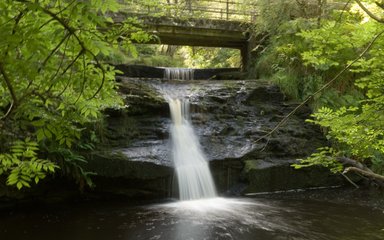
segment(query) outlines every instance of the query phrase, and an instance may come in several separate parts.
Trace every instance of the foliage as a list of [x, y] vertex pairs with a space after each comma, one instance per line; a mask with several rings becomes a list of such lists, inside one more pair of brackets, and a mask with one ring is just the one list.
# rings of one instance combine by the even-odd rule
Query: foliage
[[178, 52], [179, 46], [166, 45], [143, 44], [135, 46], [137, 50], [137, 55], [122, 52], [123, 57], [121, 62], [112, 61], [115, 63], [126, 63], [142, 65], [158, 67], [186, 67], [183, 62], [184, 62], [184, 56]]
[[291, 165], [297, 169], [299, 169], [305, 167], [310, 167], [316, 165], [320, 165], [330, 169], [331, 173], [340, 173], [343, 169], [343, 167], [341, 163], [337, 161], [336, 157], [338, 153], [335, 149], [328, 147], [323, 147], [318, 149], [318, 152], [313, 153], [311, 156], [305, 159], [299, 159], [300, 163]]
[[[263, 77], [270, 77], [274, 82], [278, 84], [286, 95], [294, 99], [303, 100], [310, 96], [344, 67], [345, 63], [355, 58], [361, 49], [374, 31], [373, 24], [369, 23], [365, 25], [360, 23], [362, 19], [361, 15], [354, 12], [342, 13], [343, 24], [340, 23], [341, 13], [337, 12], [322, 17], [321, 26], [317, 18], [299, 18], [281, 23], [279, 27], [275, 30], [275, 35], [270, 36], [270, 43], [266, 50], [262, 53], [256, 66], [257, 71]], [[322, 95], [316, 95], [310, 104], [315, 109], [325, 106], [339, 107], [346, 103], [358, 102], [363, 96], [354, 86], [353, 81], [357, 74], [350, 71], [342, 75], [329, 91]]]
[[236, 67], [240, 67], [241, 61], [240, 51], [236, 49], [220, 48], [213, 48], [191, 47], [184, 47], [182, 50], [184, 54], [185, 59], [185, 63], [188, 67], [201, 68], [219, 68]]
[[[341, 154], [369, 166], [375, 173], [384, 174], [384, 77], [383, 50], [384, 44], [384, 38], [380, 37], [366, 55], [353, 65], [348, 74], [354, 78], [343, 79], [344, 83], [348, 80], [353, 83], [360, 93], [364, 93], [364, 97], [351, 98], [350, 101], [345, 101], [341, 107], [322, 107], [312, 115], [313, 119], [307, 120], [326, 129], [326, 137], [333, 142], [333, 149], [324, 154], [324, 149], [304, 160], [295, 167], [302, 167], [316, 164], [327, 165], [331, 159], [335, 159]], [[319, 29], [299, 33], [307, 41], [311, 41], [310, 48], [302, 53], [304, 63], [316, 69], [329, 72], [333, 69], [342, 67], [358, 55], [377, 33], [384, 31], [384, 24], [360, 16], [359, 24], [353, 24], [348, 20], [338, 24], [329, 22]], [[330, 165], [331, 169], [335, 169]]]
[[[82, 189], [86, 186], [94, 187], [94, 184], [91, 177], [97, 174], [84, 170], [83, 166], [87, 164], [88, 162], [84, 156], [74, 151], [67, 148], [60, 147], [51, 150], [50, 152], [56, 159], [61, 169], [63, 174], [72, 178], [79, 186], [80, 190], [84, 190]], [[80, 146], [85, 150], [91, 151], [94, 150], [94, 146], [91, 144], [85, 144]]]
[[299, 32], [316, 28], [316, 20], [299, 18], [288, 22], [282, 23], [276, 31], [276, 35], [271, 35], [269, 45], [262, 53], [256, 65], [256, 71], [259, 72], [260, 77], [267, 77], [272, 79], [272, 81], [278, 84], [286, 95], [292, 98], [301, 100], [312, 93], [313, 93], [316, 88], [323, 83], [323, 76], [319, 74], [310, 66], [304, 65], [301, 53], [307, 49], [308, 49], [308, 42], [303, 41], [302, 37], [296, 34]]
[[240, 67], [241, 61], [240, 51], [236, 49], [222, 48], [193, 47], [187, 46], [160, 45], [143, 44], [136, 46], [137, 52], [137, 56], [122, 51], [114, 53], [108, 61], [115, 64], [127, 63], [159, 67], [174, 67], [197, 68], [217, 68]]
[[[384, 118], [384, 91], [384, 55], [382, 50], [384, 46], [383, 36], [377, 39], [369, 51], [348, 69], [327, 89], [320, 94], [314, 95], [324, 84], [333, 78], [350, 63], [365, 49], [378, 33], [382, 34], [384, 29], [383, 20], [379, 17], [383, 15], [383, 6], [374, 1], [355, 1], [362, 4], [353, 4], [349, 1], [350, 6], [343, 11], [323, 12], [310, 16], [306, 15], [289, 21], [286, 16], [278, 16], [279, 11], [284, 7], [283, 1], [273, 1], [280, 4], [276, 10], [266, 5], [271, 13], [272, 18], [259, 28], [270, 33], [269, 44], [260, 54], [256, 67], [258, 73], [273, 79], [287, 95], [295, 99], [303, 100], [313, 95], [311, 105], [315, 111], [309, 122], [321, 126], [333, 147], [318, 148], [318, 151], [294, 166], [298, 168], [316, 165], [322, 165], [329, 168], [334, 173], [344, 170], [339, 160], [343, 157], [362, 163], [378, 174], [384, 174]], [[304, 1], [295, 1], [299, 3]]]
[[273, 35], [276, 34], [279, 27], [282, 24], [289, 21], [293, 15], [300, 16], [295, 0], [256, 0], [258, 1], [252, 0], [247, 0], [246, 2], [248, 6], [256, 3], [257, 7], [258, 15], [254, 22], [257, 32], [267, 32]]
[[[121, 7], [119, 2], [114, 0], [91, 0], [87, 1], [51, 0], [32, 1], [24, 0], [5, 0], [0, 2], [0, 30], [2, 36], [0, 43], [0, 123], [1, 131], [0, 140], [3, 144], [0, 148], [1, 155], [12, 154], [15, 144], [12, 148], [12, 142], [29, 137], [30, 141], [37, 144], [33, 145], [35, 154], [47, 146], [67, 149], [71, 151], [82, 139], [85, 125], [99, 121], [102, 115], [101, 111], [106, 108], [117, 108], [123, 103], [117, 92], [117, 87], [114, 80], [115, 70], [102, 60], [119, 48], [123, 48], [127, 51], [134, 51], [131, 38], [137, 41], [147, 41], [150, 36], [142, 31], [135, 20], [131, 18], [120, 24], [114, 24], [112, 18], [107, 13], [118, 11]], [[31, 163], [33, 157], [25, 157], [17, 162], [24, 169], [22, 173], [35, 174]], [[44, 160], [41, 164], [56, 166], [53, 158]], [[14, 183], [20, 188], [19, 182]], [[28, 186], [21, 181], [22, 186]], [[118, 39], [123, 40], [119, 45]], [[2, 161], [2, 167], [6, 164]], [[50, 171], [56, 169], [51, 167]], [[38, 159], [37, 155], [32, 155]]]
[[336, 110], [324, 107], [313, 115], [314, 119], [309, 121], [328, 129], [327, 135], [329, 139], [334, 139], [339, 143], [339, 148], [355, 159], [368, 163], [377, 172], [382, 174], [384, 169], [384, 112], [384, 80], [383, 76], [384, 64], [382, 63], [383, 55], [381, 50], [384, 43], [383, 39], [378, 41], [376, 46], [370, 52], [369, 59], [361, 59], [354, 69], [354, 72], [366, 73], [356, 81], [356, 85], [366, 93], [366, 98], [360, 101], [357, 106], [348, 106], [342, 107]]
[[31, 187], [31, 182], [33, 181], [37, 184], [40, 180], [45, 178], [47, 173], [53, 173], [58, 166], [54, 163], [48, 160], [38, 158], [37, 152], [39, 149], [37, 142], [33, 141], [29, 138], [27, 138], [23, 141], [18, 141], [14, 142], [10, 149], [9, 153], [0, 154], [0, 175], [4, 174], [8, 174], [7, 181], [7, 185], [15, 185], [19, 190], [23, 187]]

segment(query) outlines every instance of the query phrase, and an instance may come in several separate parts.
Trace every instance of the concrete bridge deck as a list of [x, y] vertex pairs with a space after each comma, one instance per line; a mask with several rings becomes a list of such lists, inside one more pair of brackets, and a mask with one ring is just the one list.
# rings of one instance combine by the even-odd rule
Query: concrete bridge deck
[[[213, 19], [182, 19], [167, 17], [154, 17], [141, 15], [143, 16], [137, 16], [143, 23], [145, 30], [158, 37], [146, 43], [191, 46], [214, 47], [219, 47], [239, 49], [241, 52], [243, 69], [245, 69], [248, 64], [249, 46], [250, 32], [249, 34], [250, 24], [238, 21], [232, 21]], [[133, 15], [126, 13], [118, 13], [113, 16], [115, 23], [120, 23]]]

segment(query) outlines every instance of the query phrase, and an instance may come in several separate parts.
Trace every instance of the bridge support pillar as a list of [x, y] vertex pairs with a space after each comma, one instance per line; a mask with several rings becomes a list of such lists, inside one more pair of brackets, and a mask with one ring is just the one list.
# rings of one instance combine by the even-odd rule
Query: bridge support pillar
[[248, 71], [249, 67], [250, 55], [250, 47], [248, 42], [247, 41], [241, 49], [240, 48], [242, 61], [241, 70], [244, 72]]

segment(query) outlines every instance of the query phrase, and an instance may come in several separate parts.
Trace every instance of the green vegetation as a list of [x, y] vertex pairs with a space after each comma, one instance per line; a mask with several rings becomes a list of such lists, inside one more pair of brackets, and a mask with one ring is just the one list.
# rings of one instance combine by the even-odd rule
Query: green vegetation
[[[102, 120], [102, 110], [106, 108], [118, 108], [123, 104], [117, 92], [117, 86], [115, 82], [115, 70], [102, 60], [120, 48], [125, 48], [127, 52], [133, 49], [130, 39], [144, 41], [150, 37], [139, 29], [134, 19], [128, 19], [126, 23], [111, 27], [112, 19], [105, 13], [118, 11], [121, 4], [114, 0], [100, 0], [78, 1], [62, 0], [58, 1], [44, 0], [39, 1], [17, 0], [0, 1], [0, 31], [2, 35], [0, 42], [0, 153], [0, 174], [7, 177], [7, 184], [19, 188], [31, 186], [32, 180], [37, 183], [48, 174], [58, 170], [70, 176], [74, 176], [82, 186], [86, 183], [90, 184], [89, 173], [84, 172], [80, 164], [86, 160], [81, 154], [84, 149], [89, 150], [98, 139], [91, 127]], [[118, 44], [118, 38], [123, 39], [124, 45]]]
[[[231, 66], [237, 62], [236, 58], [231, 57], [233, 50], [223, 49], [204, 50], [188, 47], [136, 45], [132, 42], [144, 42], [149, 40], [151, 36], [141, 30], [139, 21], [134, 18], [129, 18], [123, 23], [115, 25], [109, 13], [122, 10], [131, 11], [158, 7], [162, 4], [168, 4], [170, 8], [163, 8], [162, 16], [177, 13], [183, 14], [179, 4], [174, 5], [163, 2], [150, 0], [137, 2], [132, 5], [133, 1], [99, 0], [76, 1], [72, 0], [45, 0], [37, 1], [19, 0], [13, 1], [7, 0], [0, 3], [0, 30], [2, 34], [0, 43], [0, 180], [19, 189], [36, 184], [48, 174], [56, 172], [74, 179], [82, 189], [86, 185], [92, 185], [91, 172], [87, 172], [82, 168], [86, 162], [86, 154], [90, 152], [99, 141], [98, 131], [103, 128], [103, 110], [107, 108], [119, 108], [124, 104], [118, 93], [118, 86], [115, 80], [115, 70], [109, 63], [125, 63], [164, 66], [184, 66], [202, 67]], [[203, 59], [209, 55], [214, 61]]]
[[109, 61], [114, 64], [134, 64], [158, 67], [170, 67], [193, 68], [233, 68], [240, 67], [241, 61], [240, 51], [236, 49], [222, 48], [193, 47], [189, 46], [158, 45], [142, 44], [142, 45], [136, 44], [136, 52], [127, 53], [123, 51], [118, 51], [110, 56]]
[[[287, 20], [283, 18], [271, 19], [274, 23], [265, 26], [281, 25], [271, 31], [270, 44], [262, 54], [260, 60], [256, 65], [256, 69], [270, 77], [276, 82], [289, 97], [303, 101], [308, 99], [315, 112], [309, 122], [320, 125], [331, 143], [331, 147], [319, 148], [318, 152], [294, 165], [298, 168], [320, 164], [329, 168], [334, 172], [342, 173], [354, 171], [382, 184], [384, 171], [384, 110], [383, 99], [384, 80], [383, 72], [384, 68], [383, 57], [384, 38], [382, 34], [384, 30], [383, 19], [384, 9], [382, 3], [375, 1], [346, 1], [344, 10], [315, 11], [310, 17], [305, 10], [300, 17], [293, 20]], [[332, 2], [327, 5], [316, 5], [320, 9], [332, 9]], [[332, 85], [319, 93], [315, 94], [320, 88], [327, 84]]]
[[[167, 1], [153, 0], [137, 1], [95, 0], [78, 1], [72, 0], [5, 0], [0, 2], [0, 96], [0, 180], [15, 188], [30, 187], [56, 171], [77, 181], [81, 188], [92, 184], [91, 177], [93, 173], [84, 171], [86, 156], [99, 142], [98, 130], [103, 126], [103, 109], [122, 107], [123, 102], [118, 93], [118, 85], [115, 81], [116, 70], [109, 63], [126, 63], [158, 66], [206, 68], [223, 67], [240, 67], [240, 54], [238, 50], [229, 49], [132, 44], [150, 40], [151, 36], [143, 31], [135, 18], [128, 18], [124, 23], [114, 24], [109, 14], [118, 11], [139, 12], [153, 16], [173, 16], [183, 18], [208, 16], [224, 20], [239, 20], [250, 19], [257, 10], [258, 15], [254, 22], [254, 30], [266, 36], [257, 48], [258, 60], [254, 64], [254, 73], [261, 77], [269, 78], [280, 86], [288, 98], [309, 102], [314, 111], [312, 118], [307, 121], [322, 127], [331, 144], [293, 166], [297, 168], [321, 164], [329, 168], [335, 173], [355, 171], [381, 183], [384, 172], [384, 64], [383, 58], [384, 38], [384, 2], [371, 0], [338, 2], [321, 0], [312, 1], [286, 0], [245, 0], [246, 4], [240, 5], [235, 0], [230, 3], [211, 1]], [[222, 13], [227, 7], [232, 9], [234, 18]], [[318, 90], [327, 84], [331, 85], [318, 95]], [[211, 11], [203, 11], [208, 7]]]

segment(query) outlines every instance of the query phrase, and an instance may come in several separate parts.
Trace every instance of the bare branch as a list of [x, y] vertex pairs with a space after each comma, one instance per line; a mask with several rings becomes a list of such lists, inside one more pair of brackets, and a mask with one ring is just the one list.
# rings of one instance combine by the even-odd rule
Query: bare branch
[[362, 1], [356, 0], [355, 1], [360, 7], [363, 11], [373, 19], [380, 23], [384, 23], [384, 19], [381, 18], [377, 16], [365, 7], [361, 2]]
[[341, 22], [342, 16], [343, 14], [346, 10], [348, 6], [352, 0], [348, 0], [345, 4], [341, 12], [340, 13], [338, 20], [337, 20], [335, 25]]
[[379, 3], [380, 2], [375, 1], [375, 4], [379, 7], [384, 10], [384, 3], [383, 2]]
[[73, 72], [73, 69], [71, 69], [69, 80], [68, 80], [66, 85], [62, 91], [57, 95], [57, 98], [61, 97], [62, 93], [63, 95], [64, 93], [69, 86], [71, 81], [70, 80], [72, 76]]
[[81, 90], [78, 97], [74, 103], [75, 104], [77, 103], [83, 94], [84, 93], [85, 85], [87, 80], [86, 75], [86, 68], [85, 55], [81, 56], [84, 58], [82, 60], [83, 64], [83, 77], [82, 75], [83, 79], [81, 89]]
[[62, 74], [63, 75], [73, 66], [80, 57], [80, 56], [84, 54], [85, 50], [83, 48], [70, 63], [63, 71]]
[[90, 52], [96, 62], [96, 66], [100, 69], [101, 69], [102, 73], [102, 79], [101, 83], [99, 87], [92, 97], [87, 100], [90, 100], [96, 97], [97, 95], [101, 90], [105, 82], [106, 76], [106, 72], [104, 68], [99, 61], [95, 55], [91, 52]]
[[48, 87], [48, 91], [52, 91], [51, 90], [55, 84], [55, 82], [54, 81], [63, 65], [67, 50], [68, 44], [70, 37], [68, 37], [66, 41], [62, 55], [59, 66], [58, 67], [55, 73], [51, 78], [49, 82], [52, 82], [49, 88]]
[[344, 170], [343, 174], [345, 174], [349, 172], [355, 172], [374, 180], [376, 180], [382, 183], [384, 183], [384, 176], [371, 172], [366, 171], [362, 169], [355, 167], [349, 167]]
[[337, 160], [344, 165], [349, 165], [355, 167], [356, 167], [365, 171], [370, 172], [374, 172], [365, 165], [353, 159], [345, 157], [338, 157]]
[[341, 173], [342, 176], [350, 183], [356, 188], [359, 188], [359, 186], [350, 179], [345, 173]]
[[[67, 6], [62, 9], [58, 12], [57, 11], [57, 15], [60, 14], [69, 8], [72, 4], [76, 2], [78, 0], [73, 0], [68, 4], [67, 5]], [[78, 2], [76, 5], [79, 4]]]
[[39, 68], [38, 72], [40, 72], [41, 71], [43, 66], [45, 66], [45, 65], [48, 61], [59, 48], [70, 35], [69, 31], [54, 49], [53, 49], [43, 62], [41, 67]]

